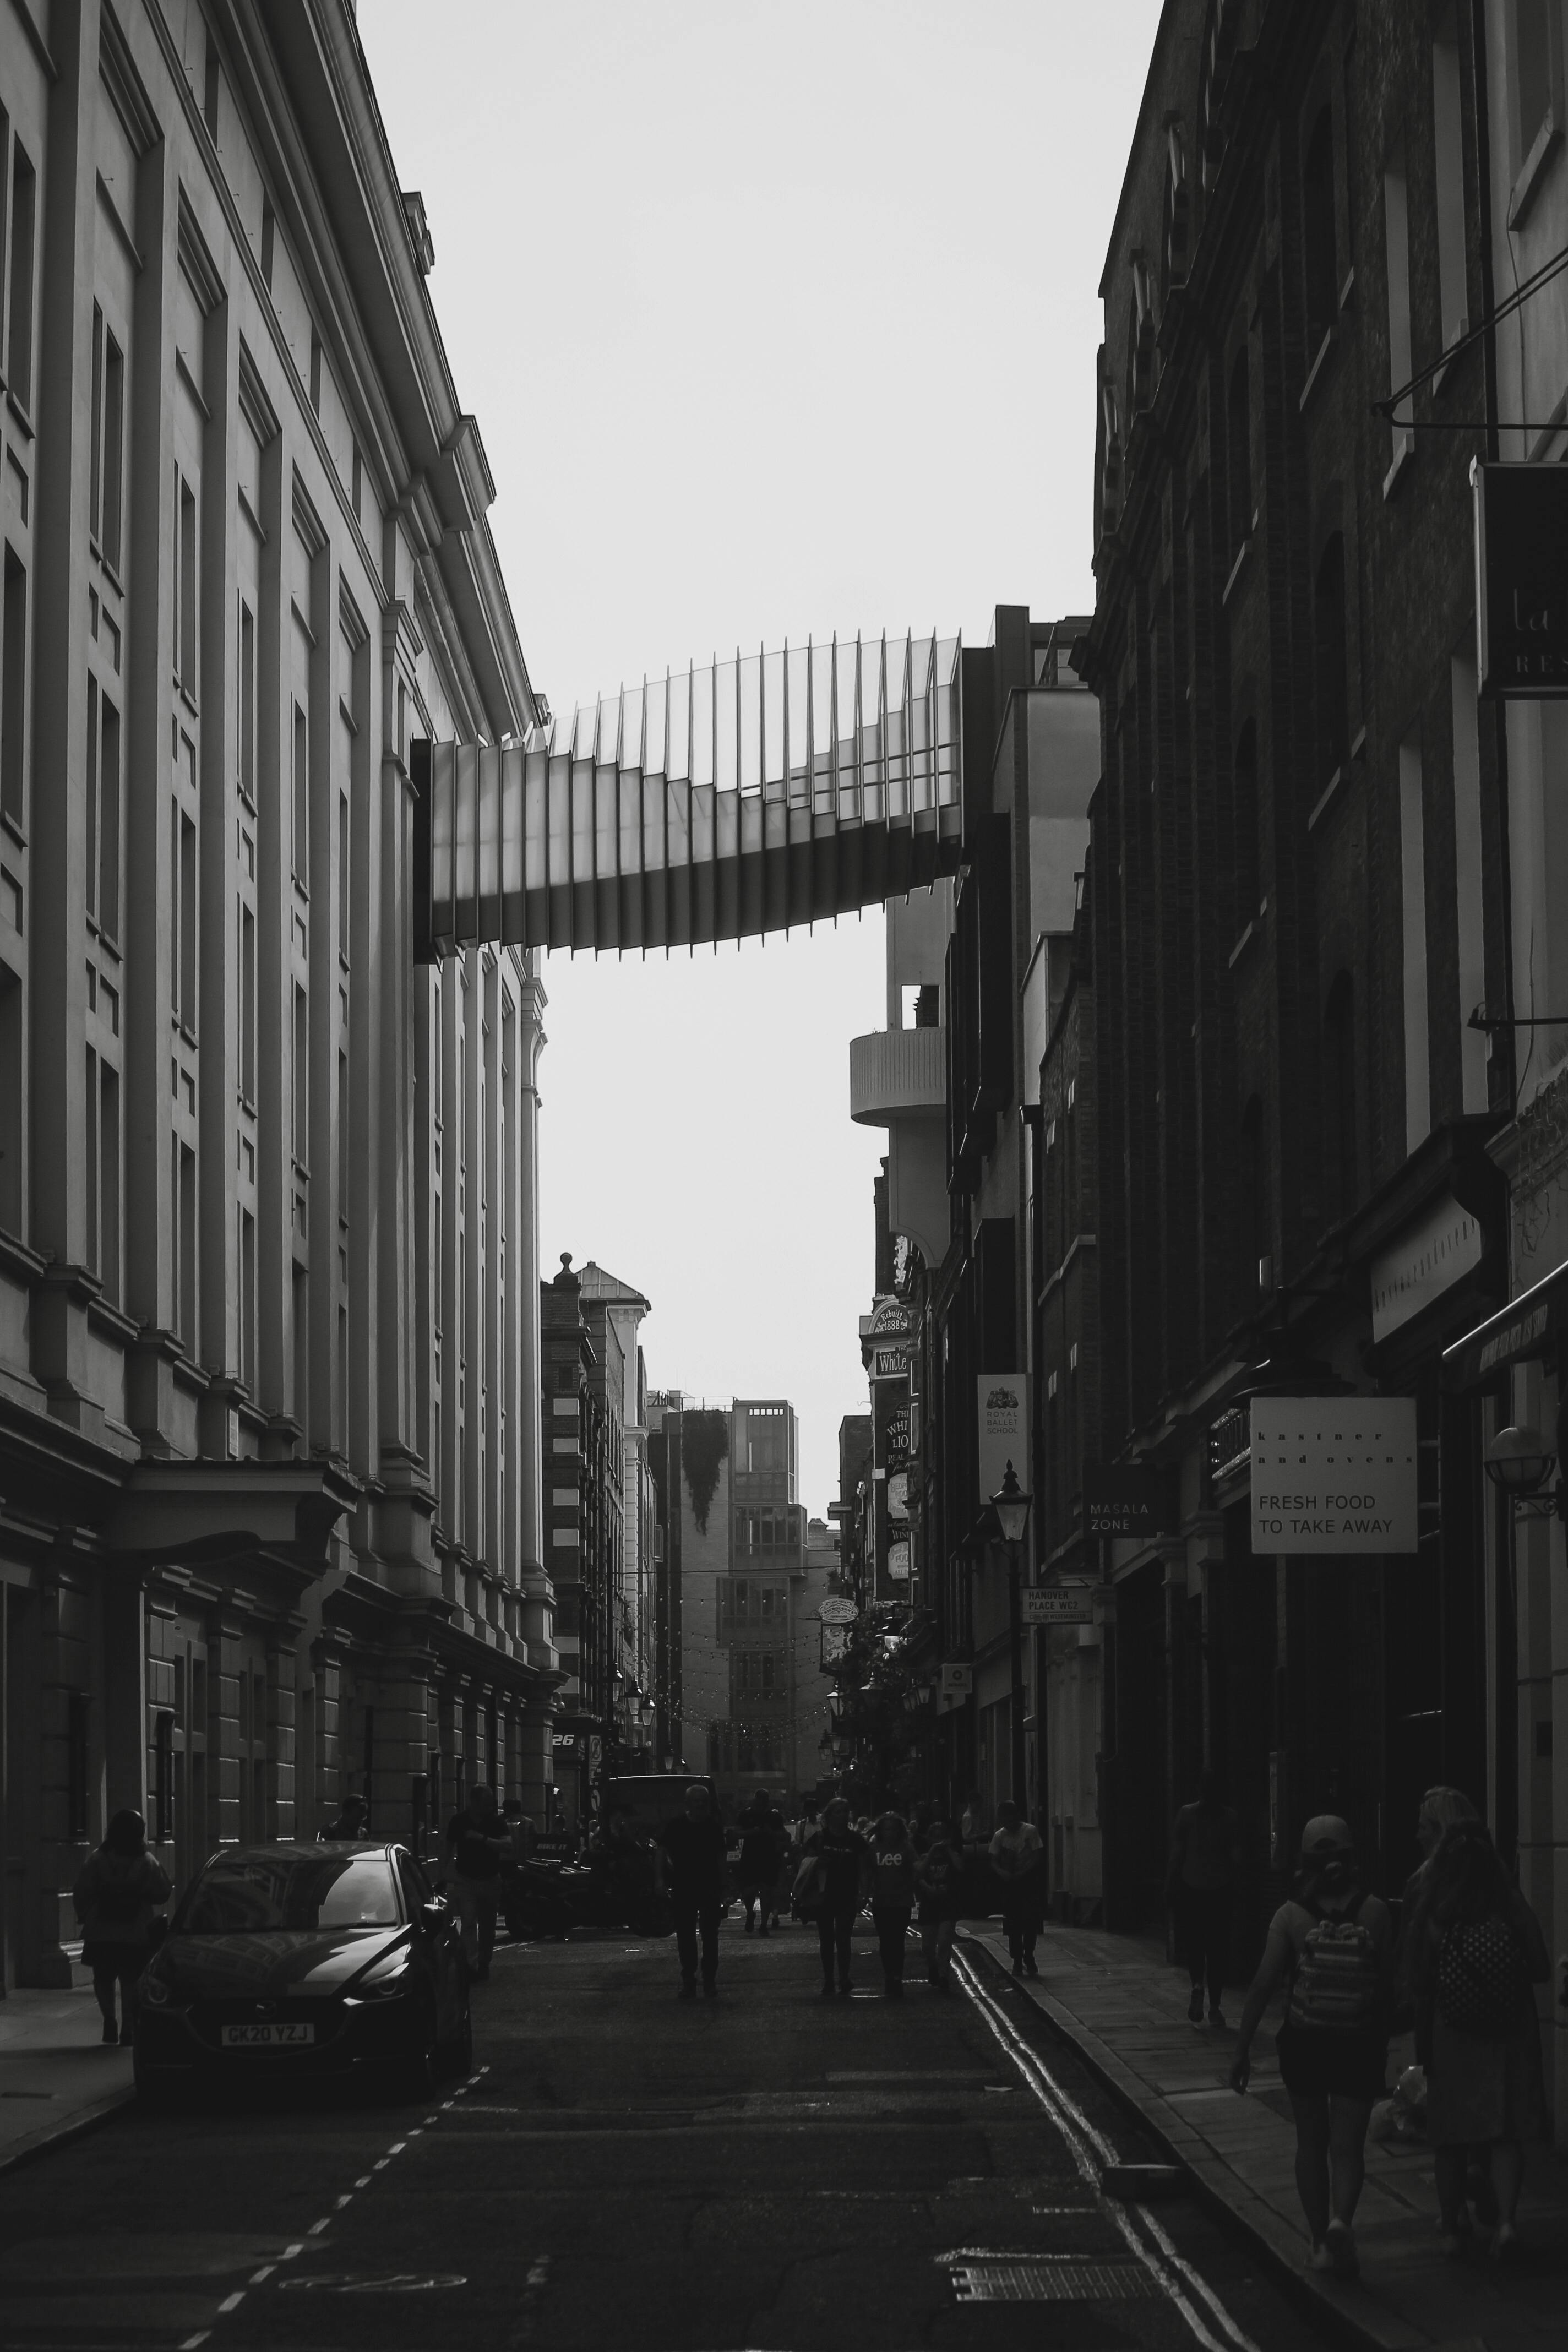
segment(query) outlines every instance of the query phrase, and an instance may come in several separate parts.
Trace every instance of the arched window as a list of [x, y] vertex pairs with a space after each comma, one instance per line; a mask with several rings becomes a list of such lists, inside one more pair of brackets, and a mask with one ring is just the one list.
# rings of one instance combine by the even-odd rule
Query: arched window
[[1331, 983], [1325, 1006], [1323, 1026], [1323, 1092], [1324, 1191], [1328, 1223], [1336, 1223], [1352, 1214], [1358, 1198], [1358, 1175], [1353, 982], [1349, 972], [1342, 970]]
[[1119, 409], [1113, 385], [1102, 373], [1100, 384], [1100, 418], [1097, 436], [1100, 464], [1098, 487], [1099, 507], [1099, 536], [1115, 530], [1120, 516], [1121, 457]]
[[1238, 1160], [1237, 1241], [1237, 1294], [1242, 1313], [1249, 1312], [1266, 1286], [1262, 1260], [1270, 1254], [1263, 1104], [1256, 1094], [1247, 1102], [1241, 1120]]
[[1206, 194], [1217, 180], [1225, 146], [1223, 118], [1225, 93], [1236, 47], [1237, 0], [1210, 0], [1203, 43], [1197, 131], [1200, 147], [1200, 183]]
[[1314, 585], [1314, 643], [1318, 737], [1318, 769], [1320, 783], [1324, 783], [1346, 758], [1348, 740], [1344, 557], [1342, 536], [1336, 531], [1328, 539], [1319, 561]]
[[1234, 559], [1250, 532], [1253, 506], [1251, 467], [1250, 385], [1249, 347], [1245, 341], [1235, 358], [1227, 387], [1226, 407], [1226, 439], [1230, 558]]
[[1331, 109], [1326, 100], [1315, 118], [1306, 146], [1302, 174], [1303, 249], [1309, 364], [1337, 315], [1338, 297], [1332, 123]]
[[1259, 872], [1257, 732], [1256, 722], [1249, 718], [1239, 733], [1233, 760], [1233, 848], [1237, 934], [1257, 917], [1259, 902]]
[[1173, 123], [1167, 126], [1169, 166], [1165, 182], [1163, 240], [1163, 282], [1166, 290], [1185, 281], [1189, 266], [1190, 209], [1184, 150], [1180, 124]]

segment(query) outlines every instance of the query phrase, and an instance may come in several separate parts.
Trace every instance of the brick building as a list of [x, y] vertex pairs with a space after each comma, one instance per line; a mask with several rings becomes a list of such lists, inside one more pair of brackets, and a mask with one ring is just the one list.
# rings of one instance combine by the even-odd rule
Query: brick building
[[[1493, 1788], [1486, 1668], [1496, 1600], [1480, 1570], [1488, 1514], [1474, 1401], [1442, 1392], [1441, 1349], [1501, 1293], [1503, 1192], [1484, 1148], [1510, 1105], [1510, 1062], [1467, 1017], [1506, 986], [1498, 730], [1477, 694], [1468, 473], [1487, 398], [1483, 351], [1471, 343], [1406, 392], [1489, 306], [1471, 13], [1172, 0], [1163, 12], [1105, 264], [1095, 493], [1096, 614], [1077, 660], [1100, 698], [1104, 738], [1085, 892], [1093, 949], [1101, 1418], [1109, 1450], [1157, 1467], [1166, 1496], [1159, 1539], [1117, 1544], [1103, 1783], [1107, 1912], [1126, 1923], [1158, 1912], [1168, 1820], [1207, 1761], [1226, 1774], [1247, 1831], [1249, 1948], [1309, 1812], [1346, 1813], [1380, 1887], [1404, 1882], [1419, 1792], [1436, 1780]], [[1247, 1401], [1265, 1392], [1416, 1397], [1423, 1504], [1415, 1556], [1255, 1559], [1250, 1539]]]
[[65, 0], [0, 22], [5, 388], [0, 696], [0, 1592], [5, 1981], [66, 1982], [70, 1885], [110, 1810], [136, 1804], [177, 1877], [220, 1839], [310, 1834], [351, 1787], [369, 1794], [374, 1827], [416, 1837], [476, 1772], [539, 1801], [548, 1769], [551, 1591], [540, 1563], [533, 1213], [540, 987], [525, 958], [472, 948], [438, 970], [413, 968], [411, 746], [418, 736], [495, 737], [530, 724], [536, 706], [485, 517], [494, 493], [477, 425], [458, 402], [430, 299], [432, 246], [419, 197], [400, 191], [347, 0], [260, 11]]

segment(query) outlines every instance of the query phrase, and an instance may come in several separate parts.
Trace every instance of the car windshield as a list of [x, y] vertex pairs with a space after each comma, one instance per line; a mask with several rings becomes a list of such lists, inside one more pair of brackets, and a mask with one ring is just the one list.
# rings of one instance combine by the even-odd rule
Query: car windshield
[[216, 1859], [190, 1888], [174, 1923], [175, 1933], [193, 1935], [255, 1934], [259, 1932], [379, 1927], [397, 1924], [400, 1916], [394, 1873], [384, 1854], [323, 1854], [306, 1852], [297, 1855], [235, 1854]]

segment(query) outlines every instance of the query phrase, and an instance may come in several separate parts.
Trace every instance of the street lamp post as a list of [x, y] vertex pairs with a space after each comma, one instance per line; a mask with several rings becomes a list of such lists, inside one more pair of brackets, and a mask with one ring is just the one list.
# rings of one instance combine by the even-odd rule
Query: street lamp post
[[1012, 1696], [1010, 1711], [1011, 1766], [1014, 1801], [1027, 1817], [1025, 1762], [1023, 1646], [1021, 1602], [1021, 1549], [1026, 1529], [1032, 1497], [1021, 1489], [1011, 1460], [1006, 1463], [1003, 1485], [991, 1499], [1009, 1554], [1009, 1629]]

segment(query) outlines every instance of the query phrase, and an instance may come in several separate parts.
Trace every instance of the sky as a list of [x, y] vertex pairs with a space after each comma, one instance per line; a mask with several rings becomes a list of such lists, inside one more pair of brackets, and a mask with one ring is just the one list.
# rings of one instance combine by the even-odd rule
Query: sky
[[[1041, 618], [1089, 608], [1099, 279], [1159, 12], [1157, 0], [361, 0], [357, 16], [402, 184], [423, 192], [437, 256], [431, 288], [462, 404], [477, 415], [498, 491], [490, 520], [531, 678], [557, 711], [696, 655], [914, 626], [985, 642], [995, 604], [1027, 603]], [[883, 918], [872, 911], [809, 935], [649, 961], [546, 957], [540, 1202], [542, 1267], [595, 1259], [650, 1298], [643, 1337], [650, 1385], [709, 1396], [789, 1397], [801, 1419], [801, 1500], [818, 1515], [836, 1494], [838, 1421], [867, 1404], [857, 1325], [873, 1293], [872, 1187], [885, 1137], [848, 1120], [848, 1040], [886, 1024]]]

